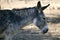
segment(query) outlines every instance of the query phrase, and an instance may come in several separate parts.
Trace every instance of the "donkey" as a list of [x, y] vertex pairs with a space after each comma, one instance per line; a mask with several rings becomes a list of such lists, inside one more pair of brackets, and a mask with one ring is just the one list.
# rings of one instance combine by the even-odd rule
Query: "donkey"
[[47, 21], [45, 16], [43, 12], [43, 10], [47, 8], [50, 4], [47, 5], [42, 7], [40, 1], [38, 1], [37, 6], [28, 8], [17, 9], [7, 10], [0, 10], [0, 34], [3, 33], [4, 33], [7, 39], [5, 40], [12, 40], [12, 37], [15, 35], [12, 35], [12, 31], [13, 32], [16, 30], [18, 30], [24, 26], [29, 25], [27, 24], [34, 23], [39, 29], [40, 27], [41, 32], [44, 34], [48, 32], [48, 30]]

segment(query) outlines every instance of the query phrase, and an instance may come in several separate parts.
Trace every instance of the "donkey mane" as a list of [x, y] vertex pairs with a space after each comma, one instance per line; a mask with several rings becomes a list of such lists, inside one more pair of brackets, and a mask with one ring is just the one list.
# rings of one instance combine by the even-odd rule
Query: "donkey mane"
[[[36, 7], [22, 8], [21, 9], [18, 9], [18, 8], [13, 8], [11, 11], [13, 13], [22, 17], [23, 16], [23, 17], [26, 17], [26, 16], [29, 17], [29, 14], [31, 17], [32, 15], [35, 16], [36, 14], [35, 14], [36, 12], [34, 13], [35, 9], [36, 9]], [[33, 14], [34, 14], [34, 15]]]
[[14, 8], [11, 10], [24, 10], [33, 9], [37, 7], [29, 7], [27, 8], [20, 8], [22, 9], [18, 8]]

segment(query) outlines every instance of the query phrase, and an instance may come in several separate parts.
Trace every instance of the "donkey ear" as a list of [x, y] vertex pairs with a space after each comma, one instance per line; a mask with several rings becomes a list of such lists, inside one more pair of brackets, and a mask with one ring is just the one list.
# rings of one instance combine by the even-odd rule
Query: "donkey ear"
[[41, 8], [41, 4], [40, 1], [38, 1], [37, 6], [37, 8]]
[[47, 5], [43, 7], [41, 7], [42, 10], [46, 9], [50, 4]]

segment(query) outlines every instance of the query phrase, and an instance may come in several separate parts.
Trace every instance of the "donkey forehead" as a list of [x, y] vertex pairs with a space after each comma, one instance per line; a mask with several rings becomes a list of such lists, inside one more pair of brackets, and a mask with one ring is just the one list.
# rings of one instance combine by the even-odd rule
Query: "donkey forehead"
[[39, 13], [37, 14], [41, 17], [45, 17], [45, 14], [43, 13]]

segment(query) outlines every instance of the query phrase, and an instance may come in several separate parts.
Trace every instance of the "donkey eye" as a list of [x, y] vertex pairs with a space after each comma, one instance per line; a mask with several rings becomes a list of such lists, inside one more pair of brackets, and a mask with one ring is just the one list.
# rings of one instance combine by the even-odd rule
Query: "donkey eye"
[[44, 17], [43, 19], [45, 19]]

